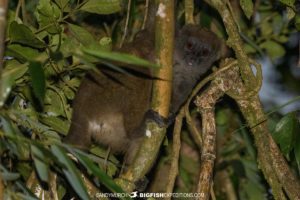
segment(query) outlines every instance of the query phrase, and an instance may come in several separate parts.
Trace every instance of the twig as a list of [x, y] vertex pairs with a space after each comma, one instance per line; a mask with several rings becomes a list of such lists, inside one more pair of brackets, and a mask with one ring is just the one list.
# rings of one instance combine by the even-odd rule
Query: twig
[[15, 19], [13, 20], [17, 21], [17, 20], [19, 17], [20, 12], [19, 14], [22, 4], [22, 0], [19, 0], [17, 5], [15, 15]]
[[202, 135], [200, 131], [198, 129], [192, 117], [191, 116], [189, 111], [187, 107], [186, 106], [184, 107], [186, 120], [188, 127], [188, 128], [193, 138], [196, 145], [197, 145], [198, 149], [201, 149], [202, 143], [202, 139], [201, 135]]
[[[166, 188], [166, 192], [168, 193], [172, 193], [176, 178], [178, 174], [178, 170], [179, 158], [180, 154], [181, 142], [180, 135], [182, 126], [182, 122], [184, 115], [184, 108], [182, 108], [176, 118], [175, 125], [173, 133], [173, 137], [172, 152], [171, 164], [169, 176], [168, 184]], [[171, 199], [171, 197], [168, 198]]]
[[194, 9], [194, 1], [192, 0], [186, 0], [184, 1], [185, 9], [185, 23], [188, 24], [194, 24], [194, 22], [195, 24], [193, 15]]
[[238, 199], [236, 195], [236, 194], [232, 181], [231, 181], [228, 173], [225, 169], [221, 171], [216, 175], [218, 178], [218, 180], [220, 180], [222, 188], [223, 189], [222, 192], [224, 192], [226, 196], [226, 199], [235, 200], [237, 200]]
[[50, 172], [50, 178], [49, 187], [49, 191], [51, 199], [55, 200], [59, 200], [58, 194], [57, 179], [57, 174]]
[[26, 11], [25, 6], [26, 8], [25, 4], [25, 0], [21, 0], [21, 5], [22, 3], [21, 7], [22, 15], [22, 20], [24, 24], [28, 24], [28, 19], [26, 18], [28, 18], [26, 14]]
[[124, 33], [120, 44], [120, 48], [122, 47], [124, 42], [127, 35], [129, 21], [130, 15], [131, 3], [133, 2], [130, 0], [128, 0], [128, 4], [127, 11], [126, 20], [124, 29]]
[[147, 20], [149, 9], [149, 0], [146, 0], [145, 9], [145, 11], [143, 20], [142, 29], [145, 29], [146, 23], [148, 19]]
[[213, 200], [217, 200], [214, 190], [213, 186], [213, 182], [211, 185], [211, 190], [210, 191], [211, 195], [211, 199]]

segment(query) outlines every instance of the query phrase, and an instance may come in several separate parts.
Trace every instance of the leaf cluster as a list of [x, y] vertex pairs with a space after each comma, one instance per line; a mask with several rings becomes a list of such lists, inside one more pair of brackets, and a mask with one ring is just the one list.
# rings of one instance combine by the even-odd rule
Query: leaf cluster
[[[68, 195], [72, 189], [82, 199], [89, 199], [94, 193], [87, 188], [86, 176], [99, 188], [114, 192], [123, 192], [113, 181], [121, 168], [121, 163], [112, 155], [106, 160], [106, 150], [97, 146], [86, 153], [62, 143], [63, 137], [68, 133], [72, 112], [72, 101], [82, 78], [89, 69], [99, 73], [97, 66], [103, 64], [116, 70], [123, 70], [112, 64], [116, 61], [146, 67], [156, 67], [152, 63], [127, 54], [113, 52], [112, 48], [120, 45], [124, 31], [126, 1], [118, 0], [53, 0], [25, 1], [10, 1], [6, 39], [5, 64], [1, 79], [0, 105], [1, 109], [0, 149], [1, 157], [0, 172], [6, 187], [4, 197], [16, 199], [30, 199], [41, 198], [50, 199], [54, 193], [60, 200]], [[239, 26], [241, 35], [245, 42], [245, 49], [250, 55], [266, 54], [274, 59], [283, 57], [287, 51], [285, 44], [292, 33], [300, 29], [300, 20], [297, 2], [293, 0], [270, 1], [266, 0], [257, 1], [241, 0], [231, 9], [236, 12], [235, 18]], [[217, 177], [227, 176], [235, 194], [242, 199], [264, 199], [269, 192], [256, 163], [256, 154], [252, 139], [244, 128], [236, 131], [242, 124], [240, 116], [221, 107], [217, 112], [218, 138], [218, 158], [216, 170]], [[270, 116], [272, 135], [288, 160], [298, 174], [300, 165], [299, 120], [295, 113], [290, 113], [279, 120]], [[191, 192], [194, 188], [199, 167], [199, 157], [195, 156], [197, 148], [185, 129], [182, 135], [183, 144], [179, 169], [179, 176], [175, 191], [180, 192]], [[143, 1], [134, 1], [131, 7], [126, 40], [130, 41], [141, 27], [143, 19]], [[193, 14], [197, 20], [225, 37], [225, 30], [220, 21], [213, 13], [207, 12], [207, 5], [200, 4], [201, 8]], [[167, 155], [161, 157], [160, 162], [167, 162], [170, 155], [167, 139], [163, 149]], [[177, 21], [182, 21], [183, 3], [179, 2]], [[221, 190], [216, 189], [217, 199], [226, 199], [227, 195]], [[216, 187], [222, 188], [227, 182], [215, 180]], [[57, 186], [54, 190], [50, 186], [57, 182]], [[73, 154], [74, 160], [68, 154]]]

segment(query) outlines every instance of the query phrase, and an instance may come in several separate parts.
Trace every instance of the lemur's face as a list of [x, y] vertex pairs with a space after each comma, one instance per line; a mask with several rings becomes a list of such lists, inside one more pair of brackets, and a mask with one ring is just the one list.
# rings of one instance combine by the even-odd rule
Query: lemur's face
[[198, 69], [199, 73], [205, 73], [211, 66], [219, 57], [219, 49], [221, 48], [220, 41], [215, 34], [207, 30], [202, 29], [198, 26], [194, 25], [185, 25], [181, 30], [176, 38], [177, 41], [175, 41], [176, 45], [176, 50], [175, 48], [177, 58], [175, 58], [176, 61], [180, 60], [181, 64], [184, 64], [186, 68], [201, 68], [200, 70]]

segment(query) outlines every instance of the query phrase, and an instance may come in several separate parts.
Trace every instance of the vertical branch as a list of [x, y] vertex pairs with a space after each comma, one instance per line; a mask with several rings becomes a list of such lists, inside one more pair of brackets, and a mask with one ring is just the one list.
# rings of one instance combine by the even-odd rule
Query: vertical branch
[[185, 23], [188, 24], [194, 24], [194, 22], [195, 24], [193, 15], [194, 9], [194, 1], [192, 0], [186, 0], [184, 1], [185, 9]]
[[146, 0], [145, 7], [145, 11], [143, 20], [142, 29], [142, 30], [145, 29], [147, 19], [149, 10], [149, 1], [151, 0]]
[[156, 16], [157, 16], [157, 24], [155, 34], [155, 42], [156, 54], [158, 58], [161, 67], [158, 73], [159, 79], [156, 79], [154, 83], [153, 95], [152, 104], [152, 108], [163, 117], [167, 118], [169, 114], [169, 106], [171, 98], [172, 80], [173, 53], [174, 41], [174, 2], [166, 0], [159, 0], [158, 8]]
[[212, 184], [213, 171], [214, 163], [216, 156], [216, 126], [215, 121], [214, 108], [215, 104], [220, 97], [223, 96], [226, 91], [230, 90], [238, 76], [237, 70], [238, 72], [237, 66], [231, 70], [226, 71], [218, 76], [204, 92], [199, 96], [197, 98], [195, 102], [201, 114], [202, 122], [202, 129], [203, 141], [201, 153], [201, 160], [200, 173], [197, 187], [197, 191], [200, 195], [198, 199], [204, 200], [208, 200], [210, 196], [210, 192]]
[[5, 46], [5, 42], [6, 24], [6, 18], [8, 2], [7, 0], [0, 0], [0, 78], [2, 74], [4, 59], [3, 61]]
[[128, 5], [127, 9], [126, 20], [125, 24], [124, 31], [121, 42], [120, 43], [120, 47], [119, 45], [120, 49], [123, 45], [127, 35], [128, 26], [129, 22], [130, 14], [131, 5], [132, 1], [130, 0], [128, 0]]
[[[164, 0], [157, 0], [158, 9], [156, 13], [156, 19], [155, 36], [156, 38], [155, 43], [157, 59], [161, 67], [156, 76], [154, 77], [159, 77], [154, 83], [153, 89], [152, 108], [155, 111], [161, 116], [167, 118], [169, 113], [169, 107], [171, 96], [171, 88], [173, 56], [174, 36], [174, 1]], [[134, 183], [145, 176], [152, 166], [155, 161], [165, 134], [165, 128], [159, 127], [155, 122], [148, 122], [146, 129], [147, 137], [145, 137], [136, 157], [125, 173], [120, 175], [120, 178], [115, 181], [126, 191], [132, 191], [135, 187]]]
[[168, 184], [166, 188], [166, 193], [172, 193], [176, 178], [178, 174], [178, 168], [180, 152], [181, 143], [180, 136], [182, 126], [182, 122], [184, 114], [184, 108], [182, 108], [176, 118], [173, 134], [172, 154], [170, 171], [168, 180]]
[[202, 128], [203, 138], [203, 145], [201, 153], [201, 159], [200, 174], [197, 188], [197, 192], [201, 194], [199, 199], [208, 200], [212, 183], [214, 161], [216, 157], [216, 131], [215, 122], [214, 107], [213, 105], [208, 107], [203, 107], [199, 105], [202, 118], [202, 122], [203, 126]]
[[[5, 41], [6, 25], [6, 19], [7, 7], [8, 1], [6, 0], [0, 0], [0, 78], [2, 77], [2, 73], [4, 60]], [[4, 190], [4, 186], [1, 174], [0, 177], [0, 199], [3, 199]], [[2, 94], [2, 86], [0, 83], [0, 94]]]
[[238, 200], [235, 189], [233, 185], [233, 183], [230, 179], [228, 172], [225, 170], [221, 170], [223, 171], [219, 171], [216, 175], [217, 179], [215, 182], [218, 181], [222, 187], [222, 191], [223, 189], [226, 196], [226, 199], [234, 200]]

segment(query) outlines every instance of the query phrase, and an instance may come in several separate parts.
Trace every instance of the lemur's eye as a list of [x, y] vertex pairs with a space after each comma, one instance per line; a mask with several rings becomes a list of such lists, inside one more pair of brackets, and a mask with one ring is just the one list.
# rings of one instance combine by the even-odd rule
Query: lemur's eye
[[187, 50], [192, 50], [194, 45], [195, 44], [191, 41], [187, 41], [186, 45], [185, 46]]

